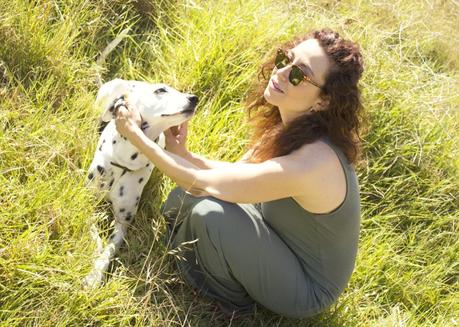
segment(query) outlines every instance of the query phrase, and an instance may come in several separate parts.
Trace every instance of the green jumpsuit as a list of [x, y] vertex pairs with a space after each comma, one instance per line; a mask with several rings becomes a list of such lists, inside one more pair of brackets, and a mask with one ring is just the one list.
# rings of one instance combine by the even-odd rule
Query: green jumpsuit
[[183, 259], [176, 262], [184, 277], [191, 285], [219, 303], [225, 311], [240, 313], [251, 313], [256, 303], [284, 316], [301, 318], [315, 315], [333, 304], [346, 287], [354, 268], [358, 245], [360, 221], [360, 205], [359, 188], [355, 171], [339, 148], [325, 138], [324, 139], [334, 150], [339, 158], [346, 177], [346, 196], [340, 206], [331, 213], [317, 214], [308, 212], [290, 197], [258, 204], [245, 204], [231, 203], [212, 197], [195, 197], [176, 187], [169, 195], [162, 208], [162, 213], [168, 225], [167, 242], [173, 248], [180, 247]]

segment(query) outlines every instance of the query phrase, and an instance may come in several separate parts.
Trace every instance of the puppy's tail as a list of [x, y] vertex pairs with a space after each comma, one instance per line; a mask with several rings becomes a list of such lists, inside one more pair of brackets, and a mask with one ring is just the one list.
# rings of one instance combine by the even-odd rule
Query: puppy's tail
[[97, 59], [96, 62], [97, 68], [97, 72], [96, 77], [98, 86], [100, 87], [103, 83], [101, 75], [102, 69], [103, 71], [103, 66], [107, 57], [116, 47], [125, 37], [127, 37], [131, 27], [128, 27], [121, 31], [121, 32], [116, 38], [109, 43], [101, 53]]

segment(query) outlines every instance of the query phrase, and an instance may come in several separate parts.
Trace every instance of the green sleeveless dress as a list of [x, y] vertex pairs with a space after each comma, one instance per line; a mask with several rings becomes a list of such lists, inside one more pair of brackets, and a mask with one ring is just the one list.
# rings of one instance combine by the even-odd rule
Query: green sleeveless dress
[[360, 220], [360, 206], [359, 187], [355, 171], [339, 148], [326, 138], [322, 138], [335, 151], [342, 165], [346, 179], [346, 196], [341, 205], [332, 212], [325, 214], [316, 214], [306, 211], [292, 197], [256, 204], [242, 204], [226, 202], [212, 197], [195, 197], [178, 188], [172, 191], [163, 205], [162, 212], [168, 226], [168, 232], [165, 238], [167, 245], [180, 251], [183, 259], [177, 261], [178, 267], [186, 280], [196, 289], [217, 301], [221, 308], [228, 312], [249, 313], [259, 304], [281, 315], [300, 318], [312, 316], [324, 310], [336, 301], [347, 285], [353, 271], [358, 247]]

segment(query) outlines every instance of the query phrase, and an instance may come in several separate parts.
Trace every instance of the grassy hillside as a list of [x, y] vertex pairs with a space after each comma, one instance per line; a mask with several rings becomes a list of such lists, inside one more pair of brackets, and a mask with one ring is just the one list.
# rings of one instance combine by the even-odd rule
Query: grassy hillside
[[[50, 1], [0, 0], [0, 326], [81, 326], [85, 325], [226, 326], [457, 326], [459, 307], [458, 168], [459, 108], [459, 6], [456, 1], [331, 1], [204, 1], [92, 0]], [[329, 27], [361, 45], [366, 64], [362, 82], [364, 101], [370, 121], [365, 138], [364, 164], [358, 170], [362, 199], [361, 236], [356, 268], [348, 287], [335, 305], [318, 316], [300, 321], [280, 317], [261, 308], [253, 317], [231, 321], [215, 311], [210, 301], [194, 295], [173, 270], [173, 253], [168, 253], [160, 241], [165, 229], [158, 210], [174, 183], [156, 171], [144, 191], [138, 216], [104, 286], [92, 293], [81, 288], [81, 280], [90, 271], [95, 247], [89, 232], [92, 222], [103, 226], [110, 216], [109, 207], [82, 185], [96, 145], [98, 114], [92, 106], [98, 87], [98, 73], [105, 82], [115, 77], [162, 82], [200, 96], [199, 111], [190, 124], [189, 149], [215, 159], [236, 160], [244, 150], [247, 139], [243, 101], [249, 86], [255, 79], [264, 56], [278, 43], [311, 29]], [[128, 34], [100, 67], [96, 63], [99, 53], [126, 28]]]

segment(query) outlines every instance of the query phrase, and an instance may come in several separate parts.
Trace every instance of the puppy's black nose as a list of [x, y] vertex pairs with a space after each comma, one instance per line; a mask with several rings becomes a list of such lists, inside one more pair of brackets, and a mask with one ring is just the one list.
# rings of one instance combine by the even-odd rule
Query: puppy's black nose
[[193, 108], [196, 107], [196, 106], [198, 102], [198, 97], [195, 95], [191, 95], [187, 97], [190, 103], [190, 104]]

